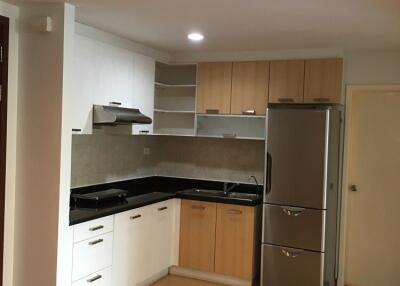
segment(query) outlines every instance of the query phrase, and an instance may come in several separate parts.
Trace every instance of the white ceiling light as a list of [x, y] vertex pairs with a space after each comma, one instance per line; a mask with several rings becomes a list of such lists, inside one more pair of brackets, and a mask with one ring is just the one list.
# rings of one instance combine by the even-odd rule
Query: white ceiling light
[[196, 32], [192, 33], [189, 33], [187, 37], [188, 37], [189, 40], [196, 42], [202, 41], [205, 38], [203, 34]]

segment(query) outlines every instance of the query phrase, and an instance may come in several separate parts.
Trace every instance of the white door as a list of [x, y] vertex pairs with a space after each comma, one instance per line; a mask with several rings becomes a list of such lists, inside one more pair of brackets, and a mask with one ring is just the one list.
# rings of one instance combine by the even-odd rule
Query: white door
[[[400, 189], [399, 185], [400, 173], [400, 91], [391, 92], [387, 91], [358, 91], [353, 93], [351, 105], [349, 137], [349, 167], [348, 174], [349, 190], [347, 194], [347, 210], [345, 276], [345, 285], [354, 286], [400, 286]], [[351, 190], [350, 185], [355, 185], [356, 191]]]

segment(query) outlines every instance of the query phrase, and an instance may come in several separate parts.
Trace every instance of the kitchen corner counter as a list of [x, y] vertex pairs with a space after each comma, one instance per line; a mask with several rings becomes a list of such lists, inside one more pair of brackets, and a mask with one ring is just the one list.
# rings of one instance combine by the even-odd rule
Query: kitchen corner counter
[[79, 207], [71, 205], [70, 216], [70, 225], [74, 225], [95, 219], [115, 214], [137, 208], [174, 198], [179, 198], [241, 205], [254, 206], [258, 205], [262, 203], [262, 186], [258, 186], [247, 184], [241, 184], [235, 188], [235, 192], [249, 193], [254, 194], [258, 193], [260, 195], [255, 199], [246, 201], [228, 197], [205, 196], [191, 195], [181, 191], [193, 189], [218, 190], [222, 190], [223, 186], [223, 182], [177, 178], [153, 176], [144, 178], [105, 184], [72, 189], [70, 193], [86, 193], [113, 188], [127, 190], [129, 194], [126, 200], [112, 203], [95, 208]]

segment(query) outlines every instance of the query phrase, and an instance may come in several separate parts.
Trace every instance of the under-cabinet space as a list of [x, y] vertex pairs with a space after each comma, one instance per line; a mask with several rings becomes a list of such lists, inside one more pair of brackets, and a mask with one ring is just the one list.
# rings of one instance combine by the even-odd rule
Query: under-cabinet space
[[233, 138], [244, 139], [265, 140], [265, 116], [231, 116], [209, 115], [197, 115], [197, 132], [197, 136], [206, 137]]

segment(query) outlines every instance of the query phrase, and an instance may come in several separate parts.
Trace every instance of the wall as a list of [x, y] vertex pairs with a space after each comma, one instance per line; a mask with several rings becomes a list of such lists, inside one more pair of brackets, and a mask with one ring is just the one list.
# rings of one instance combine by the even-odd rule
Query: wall
[[[62, 279], [57, 280], [58, 255], [65, 259], [68, 251], [59, 248], [59, 242], [67, 242], [68, 234], [68, 191], [70, 184], [70, 166], [68, 157], [70, 146], [70, 130], [62, 106], [66, 104], [65, 95], [65, 84], [70, 72], [68, 62], [72, 61], [71, 54], [71, 30], [74, 26], [73, 6], [61, 4], [27, 4], [20, 5], [19, 80], [18, 103], [17, 162], [17, 177], [15, 203], [14, 286], [44, 286], [67, 285], [68, 280]], [[28, 24], [33, 17], [52, 16], [54, 30], [50, 33], [33, 32]], [[60, 275], [66, 273], [68, 269], [64, 269]], [[59, 237], [59, 225], [62, 230]], [[60, 219], [60, 213], [64, 213]]]
[[14, 237], [14, 218], [15, 196], [16, 157], [17, 123], [17, 118], [18, 68], [19, 36], [18, 27], [19, 11], [18, 7], [2, 2], [0, 2], [0, 15], [10, 18], [9, 47], [9, 63], [8, 86], [8, 105], [7, 134], [6, 173], [5, 216], [4, 252], [3, 265], [4, 265], [3, 274], [3, 286], [9, 286], [13, 285], [13, 259]]
[[[122, 136], [100, 135], [74, 135], [72, 143], [72, 169], [71, 186], [76, 187], [123, 180], [153, 175], [172, 176], [205, 179], [229, 181], [248, 182], [249, 175], [256, 175], [260, 183], [263, 181], [264, 145], [263, 141], [222, 139], [158, 136]], [[143, 151], [144, 147], [150, 147], [151, 155], [144, 155]]]

